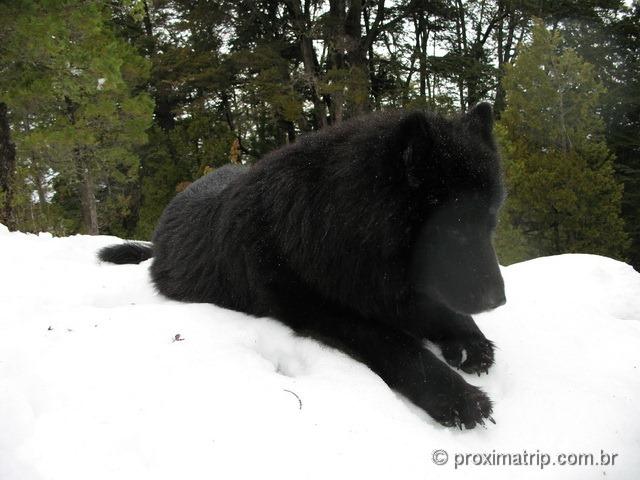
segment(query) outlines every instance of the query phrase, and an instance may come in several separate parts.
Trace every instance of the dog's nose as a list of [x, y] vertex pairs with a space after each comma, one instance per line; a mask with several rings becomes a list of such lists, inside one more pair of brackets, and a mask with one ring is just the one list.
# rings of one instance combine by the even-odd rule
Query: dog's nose
[[505, 304], [506, 302], [506, 297], [503, 291], [501, 293], [493, 295], [490, 295], [487, 299], [487, 305], [489, 309], [494, 309], [499, 307]]

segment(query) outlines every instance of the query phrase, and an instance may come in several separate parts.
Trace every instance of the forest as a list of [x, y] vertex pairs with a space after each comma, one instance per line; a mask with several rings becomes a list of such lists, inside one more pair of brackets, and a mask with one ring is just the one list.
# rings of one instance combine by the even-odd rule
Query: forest
[[0, 223], [25, 232], [51, 231], [54, 235], [103, 234], [149, 240], [158, 217], [171, 198], [196, 179], [227, 163], [252, 164], [266, 153], [303, 135], [371, 111], [386, 109], [424, 109], [450, 114], [467, 110], [481, 100], [494, 104], [496, 131], [509, 195], [502, 211], [495, 241], [501, 263], [508, 264], [539, 256], [573, 252], [600, 254], [626, 261], [640, 270], [640, 3], [636, 0], [235, 0], [0, 0]]

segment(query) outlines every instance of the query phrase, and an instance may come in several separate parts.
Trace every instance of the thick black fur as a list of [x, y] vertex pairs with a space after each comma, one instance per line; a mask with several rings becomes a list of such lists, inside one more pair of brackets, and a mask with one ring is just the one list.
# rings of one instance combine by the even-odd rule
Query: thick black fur
[[[254, 167], [226, 166], [195, 182], [171, 202], [160, 219], [153, 240], [152, 278], [159, 292], [171, 298], [191, 302], [208, 302], [254, 315], [276, 317], [301, 334], [312, 335], [350, 352], [443, 425], [471, 428], [489, 418], [492, 410], [489, 398], [422, 346], [425, 338], [439, 344], [446, 362], [469, 373], [486, 372], [493, 362], [493, 344], [483, 336], [470, 315], [504, 304], [504, 287], [491, 241], [497, 213], [503, 198], [499, 160], [492, 134], [492, 113], [489, 104], [481, 104], [467, 114], [449, 119], [423, 112], [373, 114], [307, 136], [262, 158]], [[100, 256], [105, 260], [120, 258], [115, 252], [128, 247], [117, 246]]]
[[137, 242], [127, 242], [123, 244], [107, 246], [101, 249], [98, 254], [99, 259], [102, 261], [118, 264], [137, 264], [150, 258], [153, 256], [153, 250], [151, 245]]

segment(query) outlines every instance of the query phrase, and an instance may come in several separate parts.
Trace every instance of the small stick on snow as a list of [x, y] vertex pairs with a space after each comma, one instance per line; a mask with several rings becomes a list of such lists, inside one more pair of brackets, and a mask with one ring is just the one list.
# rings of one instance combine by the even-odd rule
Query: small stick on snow
[[302, 408], [302, 402], [300, 398], [296, 393], [292, 391], [287, 389], [282, 389], [286, 392], [290, 393], [296, 397], [299, 403], [299, 410], [303, 409]]

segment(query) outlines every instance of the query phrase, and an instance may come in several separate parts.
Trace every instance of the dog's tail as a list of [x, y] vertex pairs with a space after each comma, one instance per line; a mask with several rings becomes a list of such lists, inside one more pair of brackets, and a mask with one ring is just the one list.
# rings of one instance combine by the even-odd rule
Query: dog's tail
[[111, 245], [103, 248], [98, 252], [98, 258], [102, 261], [117, 264], [137, 264], [152, 257], [153, 253], [152, 244], [148, 243], [134, 242], [126, 242], [122, 244]]

